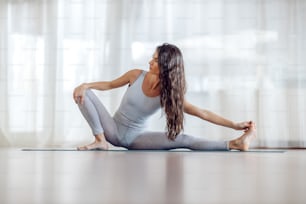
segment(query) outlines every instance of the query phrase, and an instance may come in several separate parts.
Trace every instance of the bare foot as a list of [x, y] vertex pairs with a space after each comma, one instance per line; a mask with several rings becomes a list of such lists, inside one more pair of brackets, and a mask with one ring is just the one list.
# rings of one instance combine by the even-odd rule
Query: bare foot
[[243, 135], [238, 138], [231, 141], [229, 145], [230, 149], [234, 149], [243, 151], [247, 151], [249, 149], [249, 145], [252, 140], [256, 137], [256, 130], [255, 125], [252, 125]]
[[108, 150], [108, 143], [105, 141], [96, 141], [98, 140], [94, 141], [93, 143], [83, 146], [79, 147], [77, 147], [77, 150], [82, 150], [80, 151], [89, 150]]

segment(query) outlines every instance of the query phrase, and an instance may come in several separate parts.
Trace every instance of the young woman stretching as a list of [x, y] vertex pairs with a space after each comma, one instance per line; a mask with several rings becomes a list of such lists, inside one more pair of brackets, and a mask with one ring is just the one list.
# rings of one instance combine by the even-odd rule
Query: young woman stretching
[[[169, 44], [164, 44], [157, 47], [152, 59], [149, 63], [150, 67], [148, 72], [142, 70], [136, 69], [127, 72], [120, 77], [112, 81], [107, 81], [88, 83], [84, 83], [74, 89], [73, 97], [79, 108], [92, 130], [95, 140], [93, 143], [77, 148], [80, 150], [108, 149], [108, 142], [113, 145], [135, 150], [167, 150], [177, 148], [187, 148], [193, 150], [229, 150], [234, 149], [244, 151], [248, 150], [251, 140], [256, 137], [256, 131], [255, 124], [251, 121], [236, 123], [219, 116], [209, 111], [198, 108], [185, 100], [185, 94], [186, 90], [185, 83], [184, 64], [181, 52], [176, 46]], [[215, 124], [239, 130], [243, 130], [245, 133], [236, 139], [228, 141], [212, 141], [182, 133], [184, 125], [184, 112]], [[118, 110], [113, 117], [111, 116], [97, 97], [90, 89], [103, 90], [107, 90], [121, 87], [128, 84], [129, 85]], [[145, 130], [145, 123], [148, 118], [160, 108], [166, 113], [167, 128], [167, 132], [149, 132]]]

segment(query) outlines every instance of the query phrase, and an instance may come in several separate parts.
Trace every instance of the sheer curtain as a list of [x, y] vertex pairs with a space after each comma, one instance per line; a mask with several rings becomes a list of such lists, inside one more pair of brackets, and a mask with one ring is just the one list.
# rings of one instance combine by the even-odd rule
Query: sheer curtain
[[[254, 120], [258, 127], [258, 137], [253, 146], [278, 147], [306, 147], [305, 120], [305, 105], [306, 69], [305, 65], [306, 41], [305, 13], [306, 1], [302, 0], [191, 0], [159, 0], [153, 1], [135, 0], [0, 0], [0, 146], [9, 146], [76, 145], [92, 139], [90, 130], [72, 99], [72, 92], [75, 86], [83, 82], [113, 79], [131, 68], [141, 68], [147, 70], [149, 61], [156, 46], [164, 42], [174, 43], [181, 48], [184, 56], [188, 86], [187, 99], [194, 104], [217, 113], [235, 121]], [[240, 132], [215, 126], [189, 116], [186, 119], [185, 132], [211, 139], [228, 139], [239, 136]], [[110, 112], [114, 113], [126, 88], [105, 92], [96, 92]], [[157, 113], [150, 121], [151, 130], [164, 130], [165, 126], [162, 113]]]

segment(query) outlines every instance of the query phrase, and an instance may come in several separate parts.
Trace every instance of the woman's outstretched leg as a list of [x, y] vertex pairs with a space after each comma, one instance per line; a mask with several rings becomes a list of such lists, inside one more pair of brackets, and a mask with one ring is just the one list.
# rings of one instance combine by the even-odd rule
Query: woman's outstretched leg
[[79, 104], [79, 108], [91, 128], [92, 132], [95, 137], [95, 141], [92, 143], [78, 148], [78, 150], [104, 149], [108, 149], [107, 141], [114, 145], [119, 145], [117, 137], [118, 132], [117, 127], [113, 119], [100, 101], [94, 93], [90, 90], [86, 90], [85, 96], [83, 104]]
[[144, 132], [137, 137], [128, 148], [130, 149], [147, 150], [167, 150], [179, 148], [185, 148], [193, 150], [229, 150], [228, 142], [226, 141], [212, 141], [200, 138], [185, 134], [181, 134], [177, 136], [177, 138], [173, 141], [169, 140], [164, 132]]
[[171, 141], [167, 138], [165, 133], [161, 132], [146, 132], [139, 135], [132, 143], [128, 148], [131, 149], [135, 149], [142, 150], [146, 149], [151, 150], [168, 150], [178, 148], [187, 148], [193, 150], [201, 150], [206, 151], [219, 150], [223, 150], [225, 151], [233, 149], [245, 151], [249, 148], [250, 141], [256, 136], [256, 131], [254, 126], [250, 127], [242, 136], [234, 140], [228, 141], [213, 141], [195, 137], [190, 135], [182, 134], [178, 135], [174, 141]]

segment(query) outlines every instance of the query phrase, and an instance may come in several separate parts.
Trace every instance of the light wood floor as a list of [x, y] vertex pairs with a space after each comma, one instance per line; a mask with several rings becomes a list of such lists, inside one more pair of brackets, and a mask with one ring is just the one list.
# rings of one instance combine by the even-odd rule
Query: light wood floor
[[258, 153], [216, 152], [157, 152], [143, 151], [137, 152], [117, 151], [101, 152], [103, 151], [89, 152], [66, 151], [56, 152], [26, 152], [19, 149], [0, 149], [0, 204], [22, 204], [69, 203], [74, 204], [105, 203], [109, 204], [116, 203], [128, 204], [161, 203], [172, 203], [176, 204], [185, 203], [241, 203], [248, 204], [252, 203], [283, 204], [306, 203], [306, 150], [295, 151], [289, 150], [284, 153]]

